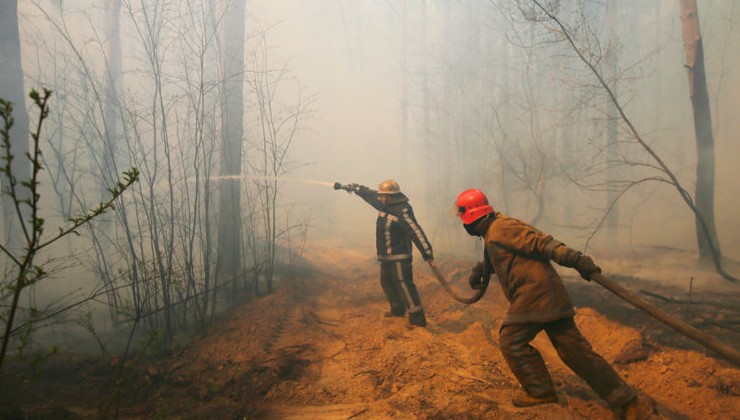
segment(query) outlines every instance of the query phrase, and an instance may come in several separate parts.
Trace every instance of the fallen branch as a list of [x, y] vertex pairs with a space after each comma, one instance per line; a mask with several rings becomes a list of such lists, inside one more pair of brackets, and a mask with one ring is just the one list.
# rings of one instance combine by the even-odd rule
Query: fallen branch
[[351, 419], [356, 417], [368, 411], [369, 409], [367, 408], [365, 408], [359, 411], [354, 413], [348, 417], [347, 418], [347, 419]]
[[677, 304], [705, 305], [735, 311], [740, 311], [740, 307], [736, 306], [731, 306], [723, 304], [719, 302], [700, 301], [679, 299], [671, 297], [664, 296], [654, 292], [648, 291], [640, 288], [639, 292], [646, 295], [659, 299], [668, 303]]
[[459, 373], [456, 372], [452, 372], [456, 375], [464, 379], [467, 379], [476, 381], [495, 388], [495, 384], [492, 383], [483, 379], [476, 377], [467, 375], [463, 375]]
[[353, 378], [359, 376], [363, 374], [367, 374], [377, 376], [379, 375], [379, 372], [375, 370], [363, 370], [365, 371], [361, 371], [353, 375]]

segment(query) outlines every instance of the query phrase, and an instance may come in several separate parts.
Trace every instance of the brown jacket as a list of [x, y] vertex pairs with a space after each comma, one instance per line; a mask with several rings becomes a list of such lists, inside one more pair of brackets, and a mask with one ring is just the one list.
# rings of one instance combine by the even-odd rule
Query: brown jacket
[[494, 273], [497, 275], [505, 296], [510, 301], [510, 307], [504, 324], [515, 324], [533, 322], [546, 322], [574, 316], [575, 312], [571, 300], [559, 275], [551, 264], [550, 258], [562, 266], [573, 267], [581, 254], [528, 224], [495, 211], [494, 217], [484, 236], [486, 252]]

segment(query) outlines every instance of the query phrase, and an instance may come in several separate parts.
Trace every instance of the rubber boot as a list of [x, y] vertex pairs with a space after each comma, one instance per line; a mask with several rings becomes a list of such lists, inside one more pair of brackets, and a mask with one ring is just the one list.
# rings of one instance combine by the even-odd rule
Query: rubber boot
[[558, 399], [557, 395], [546, 396], [540, 397], [533, 397], [523, 392], [519, 394], [512, 398], [512, 402], [514, 406], [519, 407], [527, 407], [551, 403], [557, 403]]
[[422, 327], [426, 327], [427, 324], [425, 314], [423, 311], [416, 311], [418, 312], [409, 313], [409, 323], [412, 325]]
[[651, 398], [647, 396], [638, 396], [626, 403], [622, 408], [623, 414], [622, 418], [625, 420], [646, 420], [651, 418], [657, 413], [655, 401]]

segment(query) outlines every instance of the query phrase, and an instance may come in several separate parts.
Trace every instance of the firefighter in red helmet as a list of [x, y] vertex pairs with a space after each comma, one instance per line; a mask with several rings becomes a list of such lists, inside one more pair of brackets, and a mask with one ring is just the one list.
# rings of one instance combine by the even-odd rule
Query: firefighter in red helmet
[[630, 419], [649, 418], [654, 411], [654, 403], [647, 397], [639, 397], [633, 388], [626, 384], [610, 364], [592, 350], [591, 345], [581, 334], [573, 320], [575, 313], [574, 307], [561, 279], [549, 260], [566, 267], [575, 268], [584, 279], [590, 280], [592, 274], [602, 271], [589, 256], [566, 246], [559, 241], [528, 224], [495, 211], [484, 194], [475, 188], [461, 192], [456, 201], [457, 212], [468, 234], [485, 239], [484, 260], [473, 267], [469, 280], [471, 288], [476, 289], [481, 284], [486, 266], [489, 272], [495, 273], [510, 306], [499, 332], [499, 344], [504, 357], [525, 392], [513, 398], [513, 405], [523, 407], [557, 402], [558, 398], [551, 378], [539, 351], [529, 344], [540, 331], [545, 331], [561, 359], [617, 412]]
[[433, 260], [432, 246], [416, 219], [408, 198], [402, 193], [396, 180], [389, 179], [379, 184], [378, 191], [358, 184], [335, 184], [335, 189], [344, 189], [349, 192], [353, 192], [379, 211], [376, 221], [376, 245], [377, 257], [380, 263], [380, 279], [382, 288], [390, 306], [390, 311], [384, 315], [394, 317], [402, 317], [408, 314], [408, 320], [411, 325], [425, 327], [427, 322], [418, 291], [413, 281], [412, 256], [412, 243], [416, 245], [424, 260]]

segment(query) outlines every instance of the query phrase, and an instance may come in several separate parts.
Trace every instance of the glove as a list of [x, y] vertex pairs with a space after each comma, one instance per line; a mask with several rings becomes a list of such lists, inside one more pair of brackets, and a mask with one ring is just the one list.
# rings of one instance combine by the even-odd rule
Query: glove
[[601, 268], [595, 264], [592, 258], [586, 255], [581, 255], [577, 260], [574, 268], [578, 271], [582, 278], [588, 281], [590, 281], [593, 274], [596, 273], [601, 273]]
[[476, 290], [481, 290], [484, 286], [483, 280], [484, 274], [484, 269], [483, 262], [480, 262], [471, 268], [471, 272], [468, 278], [468, 282], [471, 289]]

